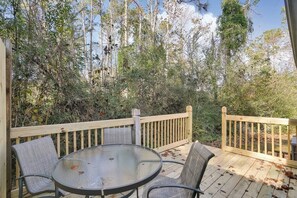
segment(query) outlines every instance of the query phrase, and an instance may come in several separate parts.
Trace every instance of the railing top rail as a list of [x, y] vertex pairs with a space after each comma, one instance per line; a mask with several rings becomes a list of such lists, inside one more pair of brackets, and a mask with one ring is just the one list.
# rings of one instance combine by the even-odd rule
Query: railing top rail
[[232, 115], [226, 115], [226, 120], [238, 121], [245, 122], [250, 122], [259, 123], [270, 124], [287, 125], [292, 125], [297, 126], [297, 119], [279, 118], [261, 117], [248, 116]]
[[99, 121], [84, 122], [70, 123], [63, 124], [47, 125], [33, 126], [12, 128], [11, 131], [11, 139], [22, 137], [28, 137], [41, 135], [41, 131], [42, 131], [42, 135], [47, 135], [61, 133], [71, 131], [75, 131], [86, 130], [102, 128], [113, 127], [117, 126], [130, 125], [134, 124], [133, 119], [134, 118], [126, 118], [124, 119], [105, 120]]
[[188, 113], [180, 113], [178, 114], [172, 114], [162, 115], [152, 116], [144, 117], [140, 117], [140, 122], [142, 123], [153, 122], [166, 120], [175, 119], [182, 118], [186, 118], [188, 117]]

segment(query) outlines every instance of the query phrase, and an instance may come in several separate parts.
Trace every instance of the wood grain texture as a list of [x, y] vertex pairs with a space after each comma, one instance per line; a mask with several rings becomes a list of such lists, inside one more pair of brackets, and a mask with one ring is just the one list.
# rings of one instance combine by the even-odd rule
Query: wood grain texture
[[7, 178], [6, 174], [7, 170], [7, 136], [6, 132], [7, 126], [6, 113], [6, 51], [5, 46], [1, 39], [0, 40], [0, 102], [1, 106], [0, 111], [0, 174], [0, 197], [6, 197], [7, 191]]
[[11, 105], [12, 85], [12, 45], [10, 41], [9, 40], [5, 40], [6, 54], [6, 138], [7, 146], [6, 144], [7, 159], [6, 163], [7, 163], [6, 179], [7, 193], [6, 195], [8, 198], [11, 197], [11, 192], [10, 194], [12, 187], [11, 182], [11, 178], [10, 176], [12, 172], [11, 145], [11, 140], [10, 136], [11, 130]]

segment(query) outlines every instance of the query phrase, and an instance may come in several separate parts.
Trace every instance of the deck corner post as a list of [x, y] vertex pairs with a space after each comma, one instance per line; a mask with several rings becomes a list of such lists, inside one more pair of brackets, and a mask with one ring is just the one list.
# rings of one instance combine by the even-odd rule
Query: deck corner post
[[6, 119], [6, 68], [6, 51], [5, 46], [2, 40], [0, 38], [0, 102], [1, 106], [0, 111], [0, 174], [0, 197], [6, 197], [7, 191], [7, 175], [6, 177], [7, 169], [7, 139], [6, 134], [7, 136], [6, 127], [7, 122]]
[[222, 149], [224, 152], [226, 145], [226, 141], [227, 125], [226, 127], [227, 123], [226, 118], [227, 113], [227, 109], [224, 105], [222, 108]]
[[135, 144], [137, 145], [141, 145], [141, 130], [140, 115], [140, 110], [138, 109], [132, 109], [132, 117], [134, 121], [133, 130], [135, 133]]
[[188, 105], [186, 108], [186, 113], [187, 111], [188, 116], [186, 124], [186, 129], [188, 136], [188, 140], [191, 144], [192, 140], [192, 106]]
[[6, 141], [7, 139], [6, 146], [6, 161], [7, 159], [6, 166], [7, 171], [6, 174], [6, 197], [9, 198], [11, 197], [11, 192], [12, 188], [11, 177], [12, 171], [11, 173], [12, 168], [11, 155], [12, 155], [11, 150], [11, 139], [10, 135], [11, 131], [11, 103], [12, 83], [12, 45], [10, 41], [11, 40], [5, 40], [6, 54]]

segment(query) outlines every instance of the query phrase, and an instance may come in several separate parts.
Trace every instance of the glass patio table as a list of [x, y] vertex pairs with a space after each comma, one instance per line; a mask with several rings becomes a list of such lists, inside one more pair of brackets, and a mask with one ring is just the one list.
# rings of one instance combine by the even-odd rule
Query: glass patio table
[[99, 145], [101, 146], [92, 147], [77, 151], [66, 156], [59, 160], [53, 172], [52, 177], [55, 183], [56, 189], [56, 197], [58, 194], [58, 188], [59, 188], [68, 192], [83, 195], [101, 195], [103, 198], [105, 195], [121, 193], [127, 191], [136, 189], [140, 186], [145, 184], [158, 175], [162, 167], [162, 159], [158, 153], [151, 149], [136, 145]]

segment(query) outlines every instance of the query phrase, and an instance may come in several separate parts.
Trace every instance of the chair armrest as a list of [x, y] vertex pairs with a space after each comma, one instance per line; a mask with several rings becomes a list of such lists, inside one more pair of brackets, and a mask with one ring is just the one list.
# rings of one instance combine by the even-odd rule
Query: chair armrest
[[187, 186], [183, 185], [160, 185], [158, 186], [151, 186], [148, 190], [147, 194], [147, 198], [149, 198], [149, 194], [152, 190], [156, 189], [165, 188], [181, 188], [189, 190], [191, 190], [197, 193], [203, 194], [205, 193], [198, 188], [196, 188], [198, 189]]
[[176, 161], [168, 160], [163, 160], [163, 162], [170, 163], [174, 163], [182, 165], [184, 165], [184, 163]]
[[28, 175], [23, 175], [16, 179], [23, 179], [27, 177], [40, 177], [45, 178], [51, 180], [52, 180], [52, 177], [46, 175], [36, 174], [32, 174]]

